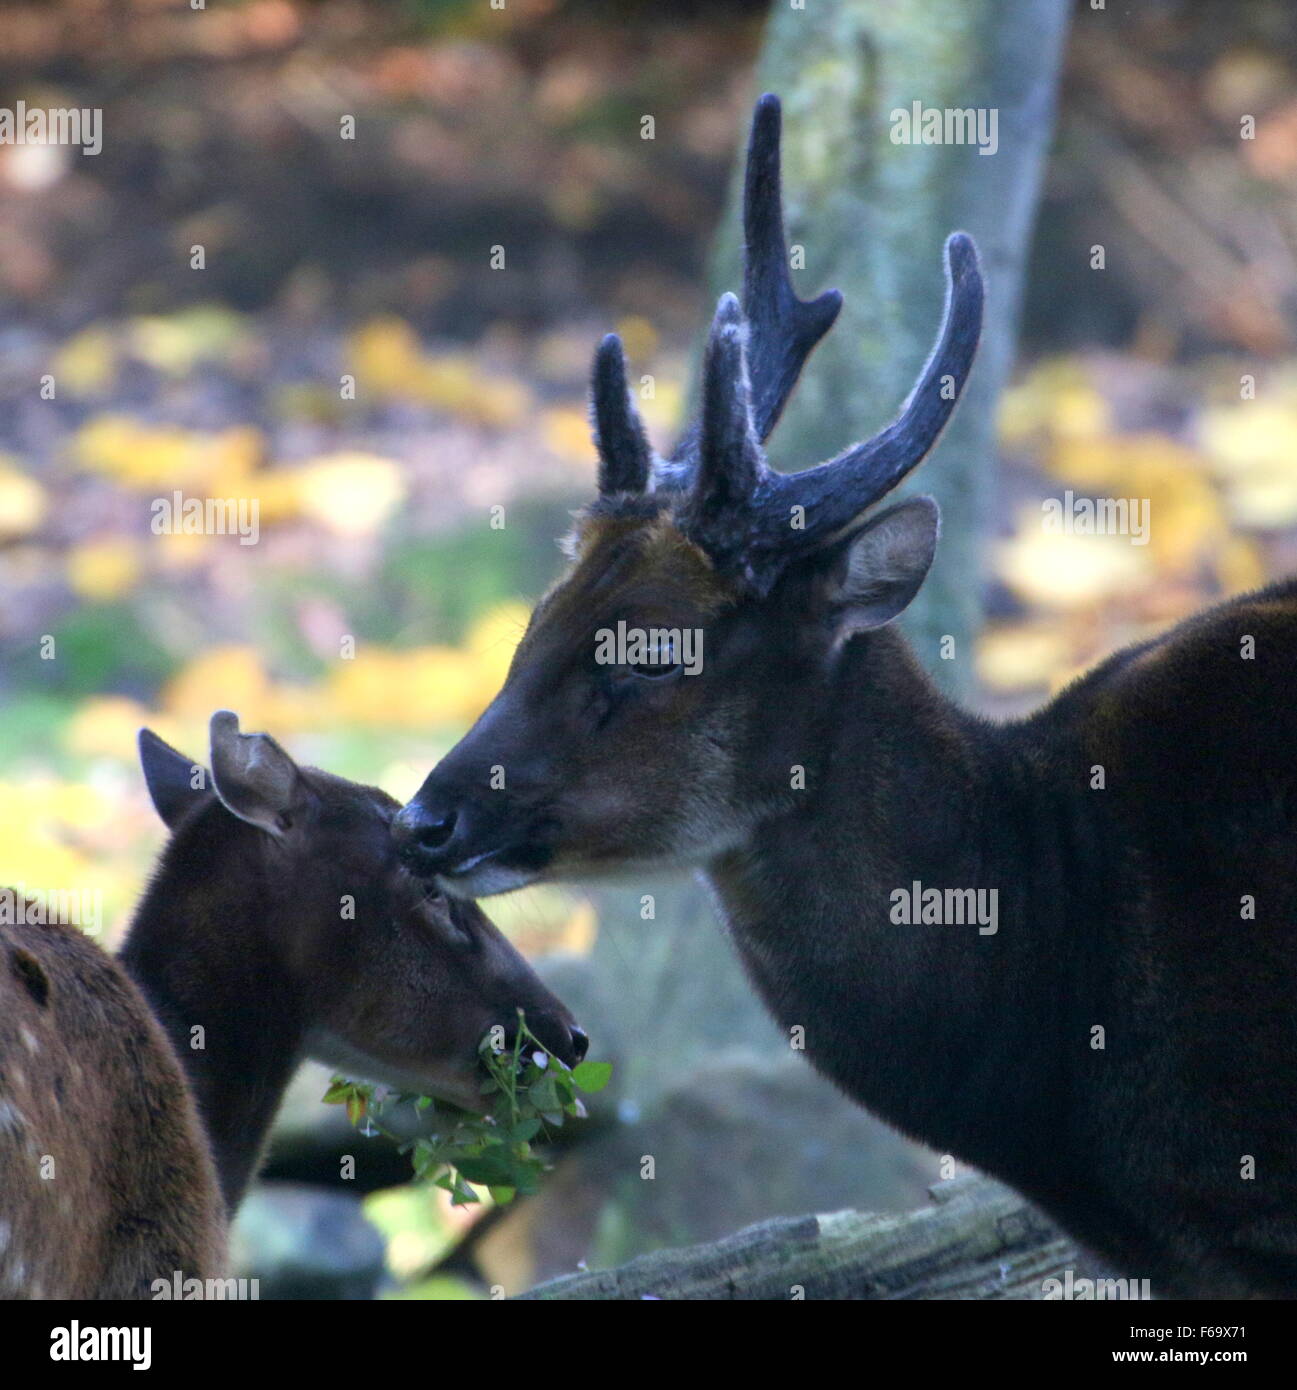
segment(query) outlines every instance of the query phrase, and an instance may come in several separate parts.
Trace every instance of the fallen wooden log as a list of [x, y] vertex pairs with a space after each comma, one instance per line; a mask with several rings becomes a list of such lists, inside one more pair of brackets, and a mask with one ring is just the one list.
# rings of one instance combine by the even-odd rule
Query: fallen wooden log
[[520, 1297], [539, 1300], [704, 1299], [1040, 1299], [1044, 1281], [1078, 1265], [1076, 1249], [1047, 1219], [1011, 1190], [978, 1175], [965, 1175], [932, 1187], [933, 1206], [900, 1215], [879, 1215], [848, 1210], [824, 1215], [772, 1218], [713, 1242], [649, 1253], [619, 1267], [564, 1276], [542, 1284]]

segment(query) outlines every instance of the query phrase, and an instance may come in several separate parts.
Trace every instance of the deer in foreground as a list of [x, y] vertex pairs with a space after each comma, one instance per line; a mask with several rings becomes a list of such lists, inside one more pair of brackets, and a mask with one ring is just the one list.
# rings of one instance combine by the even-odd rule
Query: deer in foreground
[[[778, 102], [767, 95], [756, 109], [746, 168], [744, 304], [722, 297], [705, 348], [699, 417], [670, 458], [655, 457], [629, 398], [618, 339], [603, 340], [592, 373], [600, 495], [576, 520], [568, 571], [538, 604], [500, 694], [395, 822], [409, 865], [453, 894], [485, 895], [539, 879], [588, 879], [670, 865], [700, 869], [753, 983], [783, 1026], [803, 1028], [810, 1061], [849, 1095], [906, 1133], [1011, 1183], [1090, 1248], [1164, 1295], [1297, 1295], [1297, 629], [1297, 581], [1229, 601], [1103, 663], [1030, 718], [997, 725], [958, 708], [939, 693], [892, 622], [920, 589], [938, 542], [938, 507], [925, 497], [874, 509], [931, 449], [962, 391], [978, 340], [984, 289], [972, 240], [957, 233], [946, 242], [947, 301], [936, 345], [898, 419], [875, 437], [804, 473], [773, 472], [762, 451], [807, 356], [837, 315], [838, 295], [798, 301], [788, 274], [780, 199]], [[939, 904], [995, 901], [994, 930]], [[681, 633], [705, 638], [696, 675], [681, 660]], [[608, 632], [647, 634], [609, 661]]]
[[355, 1075], [479, 1109], [479, 1042], [497, 1024], [511, 1034], [521, 1008], [533, 1033], [566, 1064], [581, 1060], [587, 1041], [566, 1010], [476, 905], [436, 895], [400, 866], [389, 829], [398, 804], [383, 792], [296, 764], [270, 736], [242, 734], [235, 715], [222, 711], [211, 720], [211, 774], [144, 729], [139, 748], [151, 799], [172, 834], [115, 960], [74, 927], [21, 924], [0, 926], [0, 1298], [148, 1298], [153, 1281], [221, 1276], [225, 1228], [254, 1173], [283, 1093], [301, 1061], [312, 1057]]

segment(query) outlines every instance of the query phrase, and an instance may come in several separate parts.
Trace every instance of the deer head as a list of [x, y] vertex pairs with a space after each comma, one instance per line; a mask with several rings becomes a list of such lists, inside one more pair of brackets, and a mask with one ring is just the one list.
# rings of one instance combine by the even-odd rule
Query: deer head
[[[123, 953], [133, 972], [166, 995], [175, 969], [206, 980], [197, 1000], [213, 1034], [237, 1031], [239, 1009], [251, 1006], [249, 988], [225, 958], [235, 952], [254, 974], [272, 974], [274, 1010], [297, 1019], [305, 1054], [367, 1079], [477, 1107], [480, 1041], [497, 1024], [511, 1038], [523, 1009], [530, 1028], [555, 1055], [572, 1065], [585, 1054], [585, 1036], [522, 957], [474, 903], [450, 900], [413, 877], [400, 862], [389, 831], [399, 804], [381, 791], [297, 764], [271, 736], [241, 733], [237, 716], [224, 710], [211, 718], [210, 774], [146, 729], [140, 734], [140, 752], [150, 796], [173, 834]], [[188, 953], [177, 952], [176, 930], [189, 932]]]
[[890, 623], [917, 593], [935, 554], [939, 510], [929, 497], [871, 511], [933, 448], [962, 391], [979, 339], [983, 294], [976, 250], [967, 234], [954, 233], [945, 245], [946, 303], [936, 344], [897, 420], [821, 466], [790, 475], [772, 470], [763, 450], [809, 354], [835, 320], [842, 299], [835, 291], [801, 302], [789, 277], [780, 194], [780, 105], [768, 94], [757, 104], [748, 151], [744, 202], [745, 258], [743, 302], [724, 294], [715, 312], [703, 360], [700, 413], [669, 458], [655, 456], [628, 393], [621, 343], [606, 337], [595, 355], [592, 389], [600, 495], [580, 516], [567, 545], [572, 567], [538, 605], [499, 696], [399, 815], [395, 829], [407, 864], [455, 894], [485, 895], [543, 876], [586, 877], [657, 863], [701, 864], [738, 844], [764, 811], [789, 797], [789, 768], [806, 758], [809, 730], [832, 712], [816, 706], [814, 693], [850, 638]]

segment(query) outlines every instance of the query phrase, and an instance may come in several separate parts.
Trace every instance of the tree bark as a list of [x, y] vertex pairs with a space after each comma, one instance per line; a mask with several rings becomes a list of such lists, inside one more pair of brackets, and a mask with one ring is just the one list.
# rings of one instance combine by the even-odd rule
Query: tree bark
[[766, 1299], [1040, 1299], [1044, 1279], [1059, 1277], [1078, 1260], [1073, 1246], [1039, 1213], [1008, 1188], [971, 1174], [932, 1188], [933, 1206], [899, 1217], [848, 1211], [816, 1216], [770, 1219], [715, 1242], [646, 1254], [618, 1268], [566, 1276], [543, 1284], [520, 1297], [535, 1300]]

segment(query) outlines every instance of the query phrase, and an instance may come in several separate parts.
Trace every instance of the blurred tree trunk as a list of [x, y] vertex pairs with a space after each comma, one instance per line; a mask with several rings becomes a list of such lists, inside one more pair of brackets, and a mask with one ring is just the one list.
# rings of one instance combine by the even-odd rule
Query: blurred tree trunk
[[[839, 323], [818, 351], [773, 443], [773, 464], [792, 469], [814, 464], [890, 421], [928, 354], [943, 304], [942, 245], [949, 231], [962, 227], [977, 237], [988, 282], [986, 330], [972, 382], [936, 455], [923, 468], [917, 485], [937, 496], [946, 520], [939, 556], [909, 623], [920, 656], [948, 689], [970, 685], [971, 639], [979, 618], [979, 568], [995, 462], [994, 411], [1012, 356], [1022, 270], [1053, 112], [1067, 0], [814, 0], [804, 9], [776, 0], [753, 92], [774, 91], [784, 102], [784, 182], [790, 241], [805, 248], [804, 296], [835, 285], [847, 298]], [[933, 1173], [931, 1157], [908, 1147], [844, 1099], [816, 1092], [827, 1085], [805, 1067], [798, 1095], [780, 1092], [781, 1115], [772, 1115], [760, 1078], [790, 1054], [764, 1012], [698, 888], [647, 886], [598, 896], [602, 925], [583, 990], [566, 977], [562, 988], [578, 1015], [607, 1021], [597, 1039], [601, 1056], [618, 1051], [622, 1111], [639, 1123], [626, 1140], [659, 1159], [655, 1181], [638, 1181], [623, 1157], [600, 1166], [594, 1149], [585, 1156], [579, 1187], [611, 1193], [600, 1215], [591, 1263], [616, 1263], [651, 1248], [713, 1237], [765, 1216], [852, 1205], [894, 1211], [913, 1207]], [[985, 156], [974, 147], [892, 143], [891, 111], [923, 106], [996, 110], [999, 147]], [[741, 159], [719, 240], [712, 289], [739, 288]], [[666, 1162], [679, 1126], [730, 1137], [678, 1163]], [[738, 1049], [749, 1059], [733, 1059], [725, 1083], [689, 1084], [718, 1052]], [[938, 660], [938, 640], [947, 633], [956, 638], [956, 661]], [[654, 891], [654, 920], [642, 919], [639, 893]], [[541, 1210], [535, 1232], [562, 1219], [562, 1212]], [[537, 1278], [553, 1268], [537, 1250]]]

